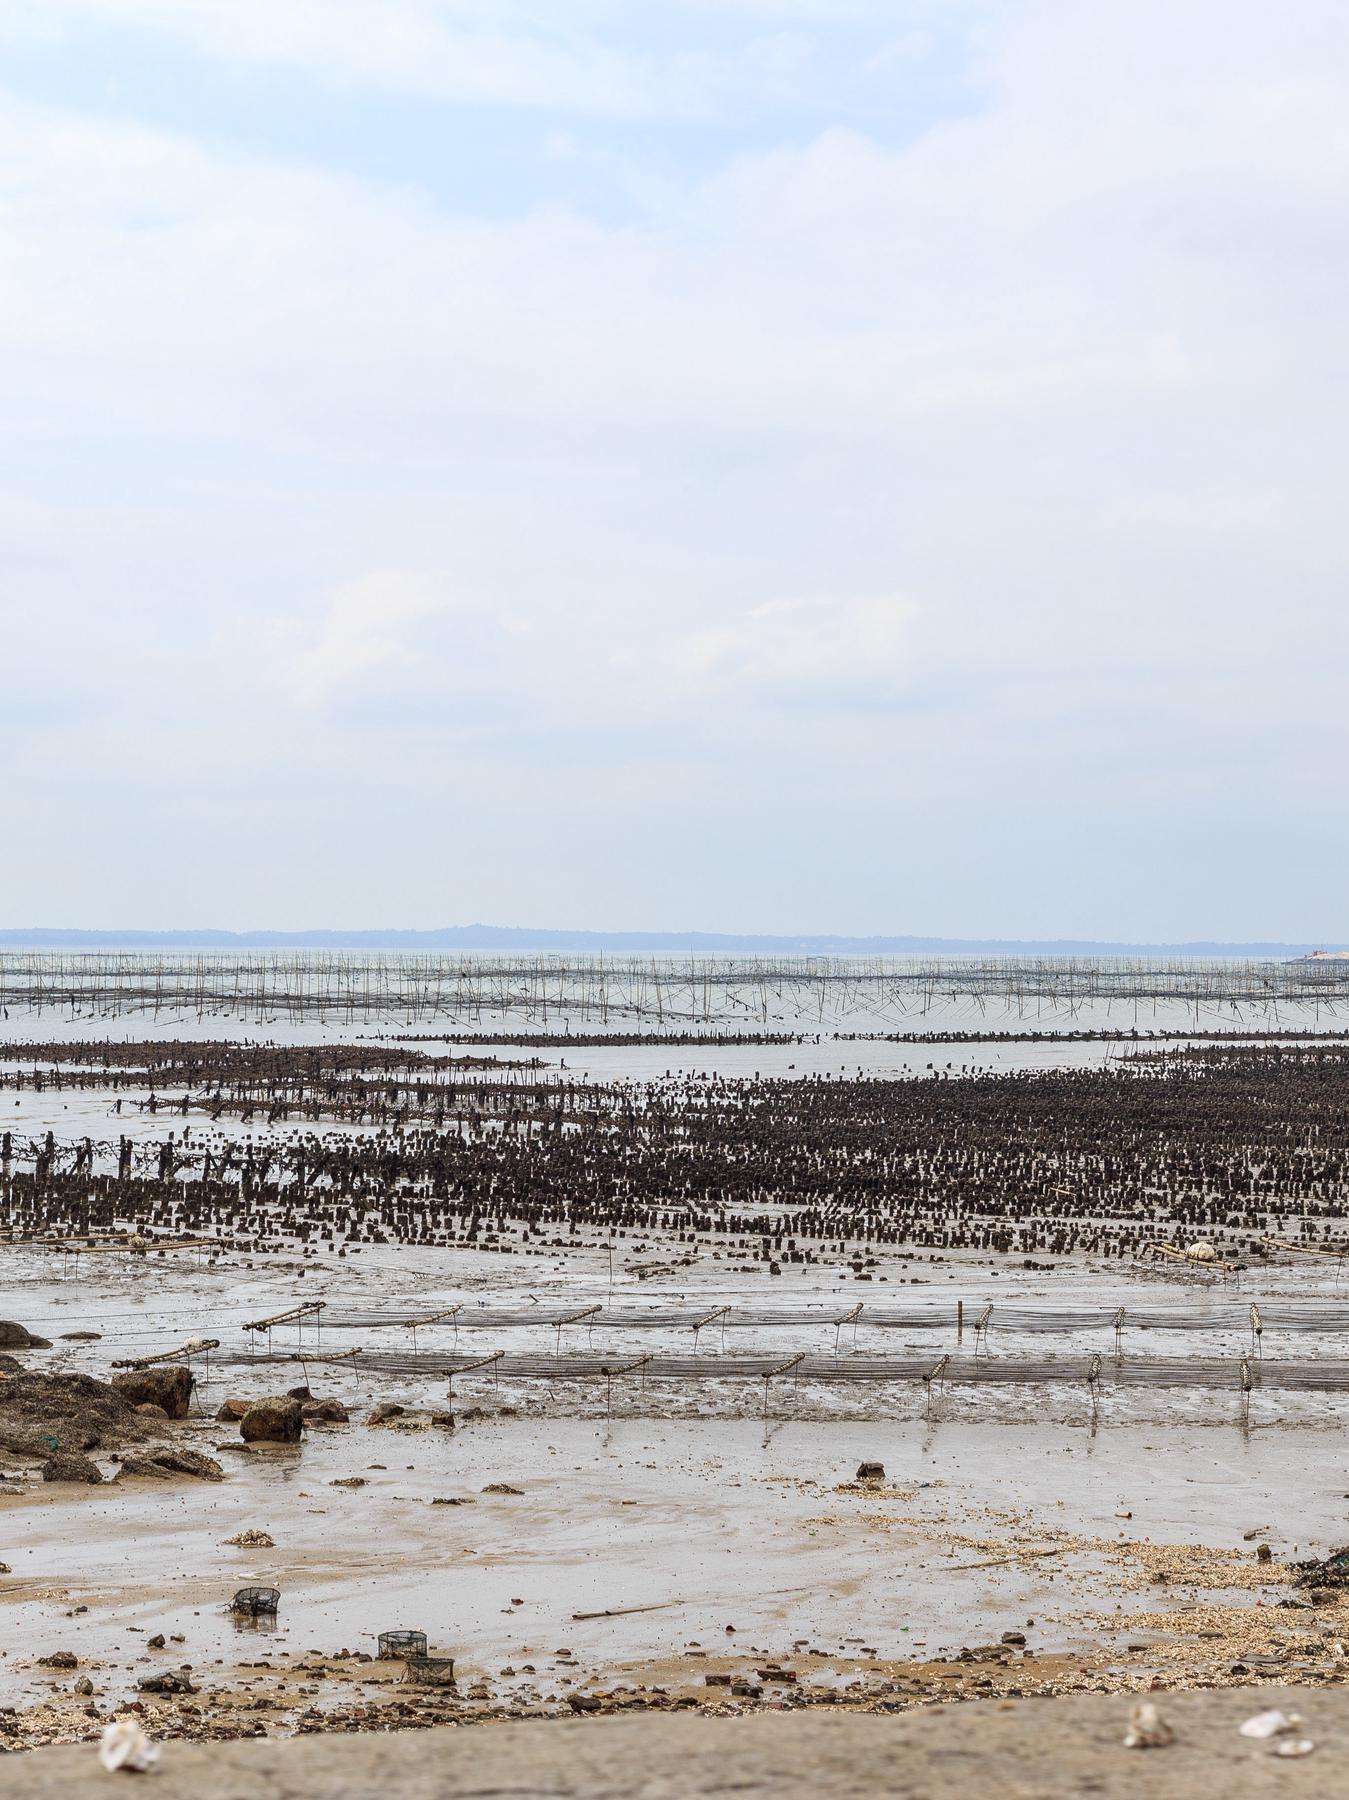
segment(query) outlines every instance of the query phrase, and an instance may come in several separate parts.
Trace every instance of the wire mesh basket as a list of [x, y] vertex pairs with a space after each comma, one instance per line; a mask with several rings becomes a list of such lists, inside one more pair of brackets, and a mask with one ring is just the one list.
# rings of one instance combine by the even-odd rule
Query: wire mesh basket
[[426, 1656], [428, 1647], [426, 1633], [413, 1630], [396, 1630], [380, 1633], [378, 1637], [378, 1656], [380, 1660]]
[[454, 1682], [454, 1658], [418, 1655], [406, 1658], [405, 1679], [416, 1684], [452, 1686]]
[[231, 1602], [231, 1612], [254, 1617], [266, 1614], [274, 1614], [277, 1610], [281, 1592], [274, 1587], [260, 1586], [249, 1586], [236, 1591]]

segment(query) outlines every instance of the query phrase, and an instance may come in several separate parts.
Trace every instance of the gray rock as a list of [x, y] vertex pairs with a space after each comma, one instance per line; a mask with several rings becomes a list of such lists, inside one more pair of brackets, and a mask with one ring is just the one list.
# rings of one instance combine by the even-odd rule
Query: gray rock
[[187, 1418], [194, 1379], [191, 1370], [185, 1365], [166, 1365], [149, 1369], [126, 1371], [113, 1376], [111, 1386], [133, 1406], [148, 1404], [159, 1406], [170, 1419]]
[[137, 1441], [149, 1435], [147, 1424], [111, 1385], [82, 1374], [47, 1374], [24, 1370], [0, 1385], [0, 1446], [17, 1454], [44, 1457], [67, 1451], [84, 1451], [128, 1439]]
[[0, 1319], [0, 1349], [10, 1350], [36, 1348], [51, 1348], [50, 1341], [32, 1334], [22, 1325], [14, 1321]]
[[124, 1456], [120, 1459], [122, 1476], [166, 1479], [179, 1475], [212, 1481], [224, 1480], [224, 1469], [215, 1460], [201, 1453], [182, 1446], [159, 1445], [152, 1448], [143, 1455]]
[[330, 1397], [321, 1399], [309, 1399], [301, 1403], [302, 1417], [305, 1423], [340, 1423], [345, 1424], [349, 1422], [349, 1413], [345, 1405], [337, 1399]]
[[72, 1452], [62, 1452], [51, 1456], [42, 1466], [40, 1473], [43, 1482], [102, 1484], [103, 1476], [97, 1466], [85, 1456]]
[[138, 1688], [142, 1693], [171, 1695], [184, 1694], [192, 1694], [198, 1691], [191, 1680], [189, 1671], [185, 1669], [170, 1670], [140, 1678]]
[[303, 1419], [301, 1402], [286, 1396], [281, 1396], [259, 1401], [251, 1405], [240, 1422], [241, 1437], [247, 1442], [264, 1441], [290, 1443], [298, 1442], [302, 1434]]

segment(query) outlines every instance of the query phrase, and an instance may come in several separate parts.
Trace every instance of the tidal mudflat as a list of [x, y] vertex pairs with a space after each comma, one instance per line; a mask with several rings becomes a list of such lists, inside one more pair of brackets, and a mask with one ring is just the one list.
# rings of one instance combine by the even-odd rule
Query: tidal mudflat
[[[632, 1708], [911, 1707], [978, 1696], [1342, 1678], [1349, 1619], [1335, 1572], [1305, 1569], [1349, 1539], [1349, 1493], [1338, 1454], [1349, 1384], [1342, 1200], [1349, 1148], [1349, 1057], [1336, 1041], [1107, 1041], [875, 1045], [821, 1031], [717, 1045], [486, 1041], [411, 1043], [390, 1028], [298, 1026], [270, 1040], [222, 1023], [148, 1031], [134, 1017], [61, 1028], [29, 1016], [0, 1049], [5, 1315], [15, 1325], [0, 1386], [1, 1732], [10, 1747], [91, 1735], [131, 1705], [162, 1735], [225, 1736]], [[278, 1589], [276, 1612], [242, 1618], [229, 1603], [246, 1586]], [[379, 1654], [391, 1631], [423, 1632], [430, 1661]]]

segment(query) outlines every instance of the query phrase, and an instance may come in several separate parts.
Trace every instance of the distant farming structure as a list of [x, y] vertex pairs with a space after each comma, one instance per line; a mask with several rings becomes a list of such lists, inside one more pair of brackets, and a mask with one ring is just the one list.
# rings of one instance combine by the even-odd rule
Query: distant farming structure
[[131, 1014], [250, 1018], [259, 1022], [440, 1022], [477, 1028], [496, 1019], [582, 1027], [785, 1024], [813, 1030], [861, 1020], [891, 1025], [941, 1009], [1071, 1017], [1090, 1007], [1138, 1011], [1177, 1004], [1199, 1015], [1277, 1017], [1283, 1007], [1333, 1013], [1349, 1003], [1349, 959], [1307, 959], [1285, 962], [1234, 959], [1019, 957], [976, 958], [636, 957], [470, 954], [0, 952], [0, 1007], [96, 1018]]

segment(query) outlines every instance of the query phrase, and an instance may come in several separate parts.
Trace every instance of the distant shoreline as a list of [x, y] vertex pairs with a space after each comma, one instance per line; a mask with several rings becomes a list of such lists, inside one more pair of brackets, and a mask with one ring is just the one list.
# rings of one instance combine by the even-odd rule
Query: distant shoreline
[[1154, 954], [1182, 957], [1251, 957], [1292, 958], [1339, 947], [1333, 941], [1234, 943], [1215, 941], [1135, 942], [1058, 939], [1033, 940], [884, 936], [735, 934], [694, 931], [594, 931], [473, 925], [424, 930], [252, 930], [22, 927], [0, 928], [0, 950], [254, 950], [583, 952], [593, 954], [769, 954], [810, 956], [951, 955], [1102, 957]]

